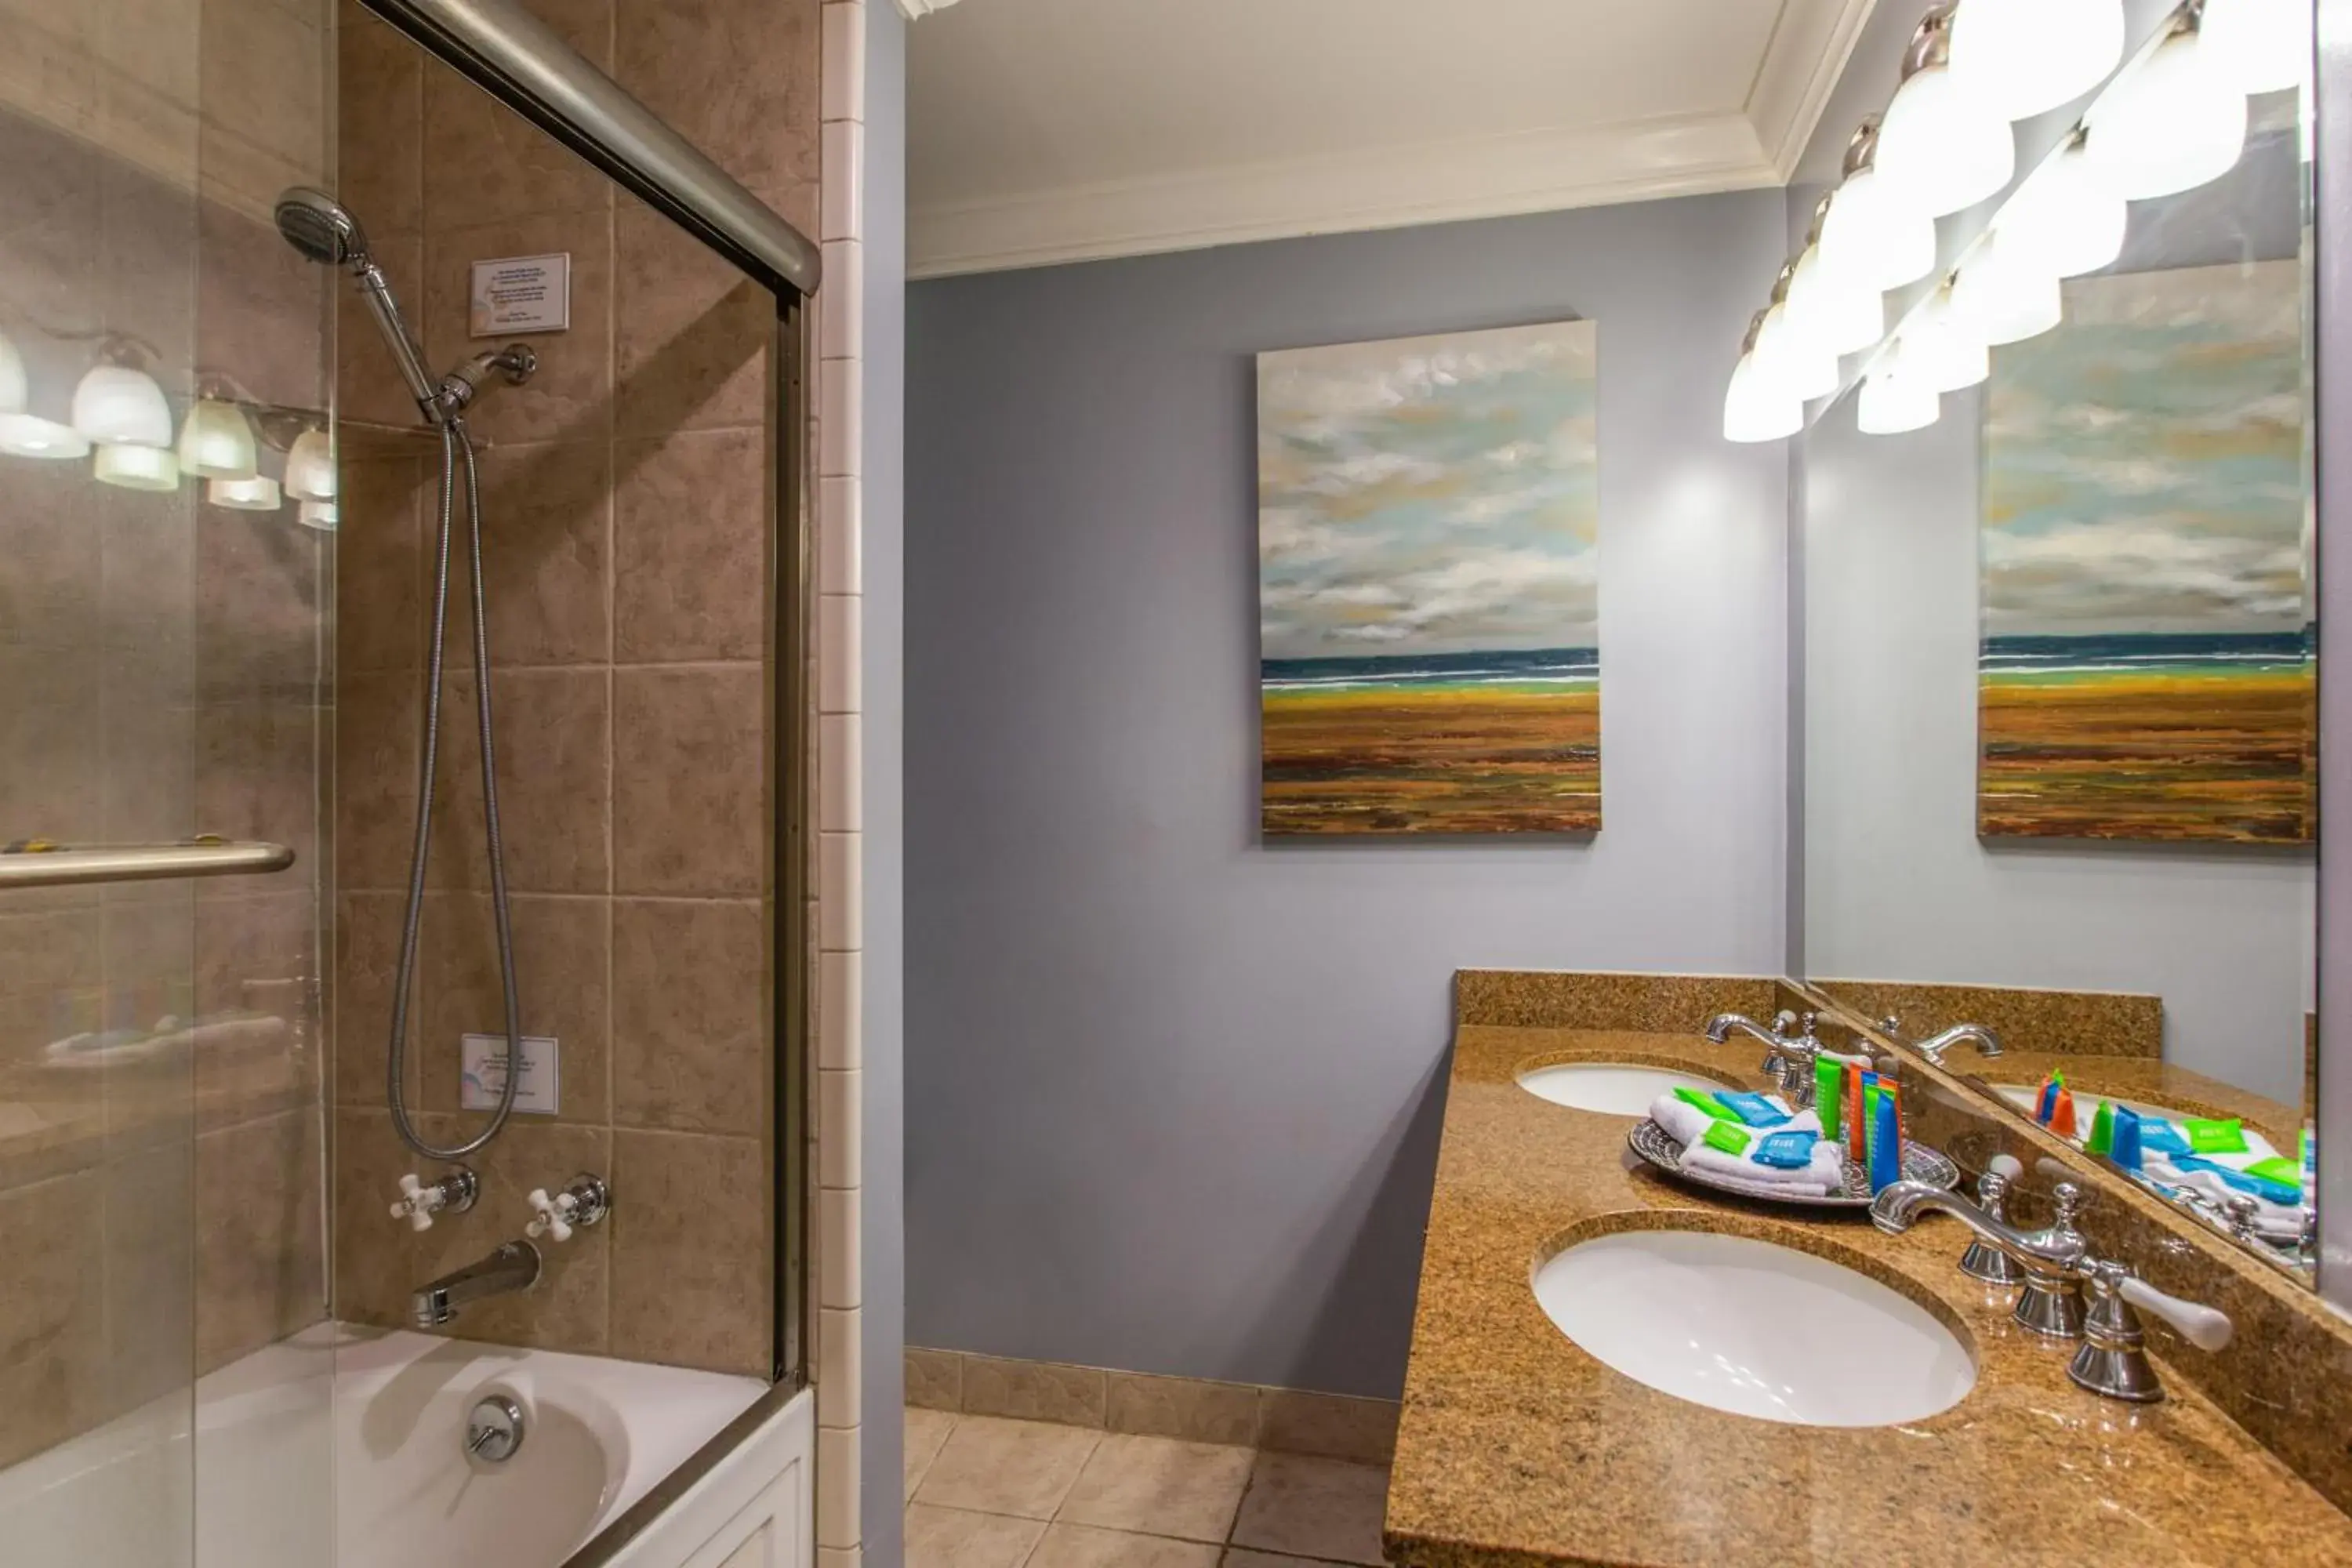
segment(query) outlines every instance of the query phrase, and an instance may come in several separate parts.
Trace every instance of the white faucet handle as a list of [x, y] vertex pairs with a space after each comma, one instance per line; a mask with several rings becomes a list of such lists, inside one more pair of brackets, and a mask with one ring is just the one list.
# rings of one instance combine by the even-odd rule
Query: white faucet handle
[[532, 1190], [527, 1198], [537, 1216], [526, 1226], [526, 1235], [534, 1238], [543, 1236], [557, 1243], [567, 1241], [572, 1233], [570, 1218], [578, 1202], [568, 1191], [551, 1198], [543, 1188]]
[[428, 1188], [414, 1172], [401, 1176], [399, 1184], [403, 1196], [389, 1206], [391, 1217], [407, 1219], [414, 1231], [421, 1232], [430, 1229], [434, 1225], [433, 1213], [439, 1206], [440, 1194], [437, 1189]]
[[2229, 1346], [2234, 1335], [2234, 1325], [2228, 1316], [2217, 1309], [2175, 1297], [2152, 1286], [2134, 1275], [2121, 1279], [2118, 1289], [2124, 1299], [2138, 1309], [2162, 1319], [2195, 1347], [2214, 1352]]

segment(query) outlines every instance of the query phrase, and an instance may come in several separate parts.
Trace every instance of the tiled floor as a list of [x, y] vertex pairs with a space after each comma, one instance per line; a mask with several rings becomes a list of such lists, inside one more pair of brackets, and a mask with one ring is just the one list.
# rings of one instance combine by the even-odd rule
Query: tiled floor
[[1378, 1467], [910, 1407], [906, 1413], [907, 1568], [1301, 1568], [1313, 1563], [1378, 1564], [1387, 1474]]

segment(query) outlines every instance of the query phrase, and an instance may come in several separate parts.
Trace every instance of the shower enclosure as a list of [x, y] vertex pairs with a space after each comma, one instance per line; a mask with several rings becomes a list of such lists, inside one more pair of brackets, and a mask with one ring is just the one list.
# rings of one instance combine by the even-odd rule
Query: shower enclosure
[[[688, 1483], [791, 1404], [805, 1380], [806, 586], [803, 299], [816, 285], [814, 247], [635, 99], [611, 40], [559, 35], [504, 0], [89, 0], [0, 16], [0, 1543], [10, 1563], [344, 1568], [433, 1548], [446, 1561], [617, 1561]], [[289, 245], [273, 209], [296, 186], [357, 219], [407, 310], [431, 377], [513, 340], [531, 346], [536, 378], [485, 393], [470, 421], [480, 449], [488, 693], [473, 676], [462, 509], [442, 698], [448, 710], [401, 1060], [387, 1051], [411, 842], [422, 807], [439, 443], [331, 256]], [[591, 1173], [610, 1184], [611, 1218], [553, 1240], [535, 1287], [467, 1306], [431, 1340], [404, 1328], [416, 1287], [525, 1234], [530, 1194]], [[571, 283], [564, 327], [518, 338], [471, 320], [473, 263], [561, 255]], [[496, 1137], [467, 1153], [479, 1201], [419, 1229], [390, 1214], [407, 1174], [433, 1184], [451, 1168], [403, 1148], [397, 1117], [442, 1149], [478, 1139], [502, 1097], [519, 1103]], [[512, 896], [511, 969], [484, 848], [476, 702], [492, 696]], [[467, 1036], [552, 1055], [532, 1094], [468, 1079]], [[529, 1422], [509, 1460], [465, 1451], [480, 1397], [505, 1388]]]

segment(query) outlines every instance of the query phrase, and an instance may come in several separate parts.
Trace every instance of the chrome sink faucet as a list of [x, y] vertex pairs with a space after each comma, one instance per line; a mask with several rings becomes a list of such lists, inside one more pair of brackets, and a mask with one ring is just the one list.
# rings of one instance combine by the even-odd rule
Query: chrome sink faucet
[[[2146, 1354], [2141, 1310], [2159, 1316], [2192, 1345], [2210, 1352], [2226, 1348], [2234, 1335], [2233, 1322], [2219, 1310], [2174, 1297], [2144, 1282], [2126, 1264], [2093, 1258], [2072, 1221], [2082, 1199], [2076, 1184], [2061, 1181], [2054, 1189], [2059, 1218], [2047, 1231], [2023, 1233], [1946, 1190], [1906, 1180], [1884, 1187], [1871, 1205], [1874, 1223], [1891, 1235], [1906, 1231], [1922, 1210], [1939, 1209], [1963, 1221], [1985, 1244], [2009, 1254], [2023, 1268], [2026, 1281], [2012, 1316], [2022, 1327], [2051, 1337], [2084, 1340], [2067, 1368], [2071, 1380], [2095, 1394], [2132, 1403], [2152, 1403], [2163, 1398], [2162, 1385]], [[1992, 1197], [1998, 1200], [2007, 1178], [1997, 1177]]]
[[412, 1295], [410, 1313], [413, 1325], [423, 1330], [441, 1327], [455, 1320], [465, 1306], [493, 1296], [527, 1290], [536, 1283], [541, 1272], [541, 1255], [529, 1240], [512, 1240], [500, 1245], [485, 1258], [417, 1289]]
[[[1795, 1013], [1784, 1009], [1775, 1016], [1769, 1028], [1738, 1013], [1717, 1014], [1706, 1026], [1706, 1036], [1714, 1044], [1726, 1044], [1734, 1032], [1748, 1035], [1767, 1047], [1759, 1069], [1793, 1109], [1805, 1110], [1815, 1102], [1814, 1063], [1824, 1055], [1841, 1060], [1850, 1059], [1831, 1052], [1815, 1033], [1819, 1014], [1806, 1013], [1801, 1020]], [[1802, 1033], [1791, 1037], [1787, 1031], [1799, 1027]]]

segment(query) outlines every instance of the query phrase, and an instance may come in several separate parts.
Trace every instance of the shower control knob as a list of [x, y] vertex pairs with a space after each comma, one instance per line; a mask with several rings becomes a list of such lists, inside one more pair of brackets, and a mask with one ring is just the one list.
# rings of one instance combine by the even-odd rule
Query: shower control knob
[[436, 1213], [464, 1213], [472, 1207], [478, 1194], [478, 1180], [469, 1168], [458, 1166], [435, 1183], [425, 1184], [414, 1173], [404, 1174], [399, 1183], [403, 1196], [389, 1206], [392, 1218], [406, 1218], [416, 1232], [431, 1229]]
[[543, 1189], [534, 1189], [527, 1198], [536, 1216], [526, 1226], [526, 1235], [534, 1238], [544, 1237], [558, 1244], [569, 1239], [576, 1226], [592, 1226], [601, 1222], [610, 1210], [610, 1190], [601, 1177], [582, 1173], [552, 1197]]

